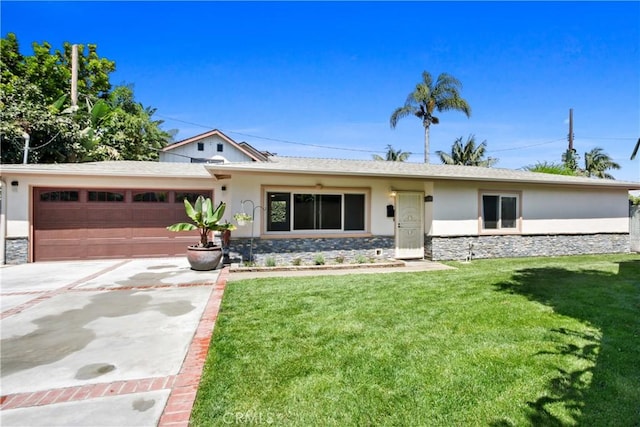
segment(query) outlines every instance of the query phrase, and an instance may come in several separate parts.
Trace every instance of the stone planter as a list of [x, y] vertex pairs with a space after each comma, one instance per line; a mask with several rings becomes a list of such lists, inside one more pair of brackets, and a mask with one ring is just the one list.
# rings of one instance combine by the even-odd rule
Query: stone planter
[[216, 269], [220, 263], [222, 256], [222, 248], [218, 246], [204, 248], [195, 246], [189, 246], [187, 249], [187, 258], [191, 267], [191, 269], [199, 271], [207, 271]]

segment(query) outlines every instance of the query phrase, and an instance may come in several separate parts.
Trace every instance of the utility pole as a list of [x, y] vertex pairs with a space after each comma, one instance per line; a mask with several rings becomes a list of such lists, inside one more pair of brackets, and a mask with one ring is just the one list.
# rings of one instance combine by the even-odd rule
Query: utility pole
[[73, 43], [72, 48], [72, 55], [71, 62], [72, 60], [71, 69], [71, 105], [76, 107], [78, 99], [78, 89], [77, 85], [78, 77], [78, 45]]
[[574, 139], [573, 130], [573, 111], [572, 107], [569, 111], [569, 129], [568, 140], [569, 144], [568, 149], [569, 151], [573, 151], [573, 137]]

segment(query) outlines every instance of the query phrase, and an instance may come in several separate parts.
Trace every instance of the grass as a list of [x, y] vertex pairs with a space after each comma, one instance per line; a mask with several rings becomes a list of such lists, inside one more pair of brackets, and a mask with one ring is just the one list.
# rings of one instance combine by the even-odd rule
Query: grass
[[473, 426], [574, 425], [605, 426], [640, 426], [640, 258], [636, 255], [597, 256], [473, 261], [469, 264], [453, 263], [457, 270], [407, 273], [246, 280], [228, 284], [192, 415], [192, 426], [268, 424], [304, 426], [385, 425]]

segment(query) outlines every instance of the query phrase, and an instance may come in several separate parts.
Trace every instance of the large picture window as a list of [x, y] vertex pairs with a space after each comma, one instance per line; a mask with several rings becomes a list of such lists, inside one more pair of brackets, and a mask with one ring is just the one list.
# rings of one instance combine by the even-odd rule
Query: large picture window
[[267, 232], [312, 231], [365, 231], [365, 194], [359, 193], [320, 193], [302, 192], [298, 193], [288, 192], [267, 192]]
[[518, 228], [519, 208], [519, 198], [517, 194], [482, 194], [482, 226], [483, 230], [510, 230], [514, 231]]

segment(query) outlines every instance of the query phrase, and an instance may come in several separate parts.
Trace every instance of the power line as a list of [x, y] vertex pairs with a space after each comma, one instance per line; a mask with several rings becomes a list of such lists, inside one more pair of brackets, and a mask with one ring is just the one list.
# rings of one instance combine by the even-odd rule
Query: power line
[[582, 136], [578, 138], [581, 139], [592, 139], [611, 140], [634, 140], [637, 138], [633, 137], [590, 137]]
[[493, 150], [487, 150], [487, 153], [501, 152], [506, 151], [510, 151], [517, 150], [534, 147], [539, 146], [546, 145], [562, 141], [565, 141], [565, 138], [560, 138], [554, 140], [540, 143], [523, 146], [517, 147], [508, 148]]
[[[225, 133], [240, 135], [247, 137], [270, 141], [310, 147], [337, 150], [358, 152], [371, 153], [386, 153], [386, 151], [379, 151], [359, 149], [340, 147], [329, 146], [317, 144], [305, 143], [261, 136], [239, 132], [223, 129], [219, 129]], [[199, 124], [158, 114], [156, 114], [158, 117], [200, 127], [211, 130], [216, 129], [215, 127]]]
[[[306, 143], [262, 136], [245, 133], [222, 129], [219, 129], [223, 132], [242, 136], [252, 138], [281, 143], [325, 149], [358, 152], [373, 154], [387, 153], [385, 151], [369, 150], [331, 146], [316, 144]], [[566, 138], [560, 138], [549, 141], [510, 148], [491, 150], [487, 150], [487, 154], [492, 153], [525, 149], [545, 145], [556, 143], [561, 141], [565, 141]], [[163, 115], [156, 113], [158, 117], [199, 127], [210, 130], [217, 129], [215, 127], [192, 122]], [[599, 138], [602, 139], [634, 139], [632, 138]], [[418, 155], [424, 153], [414, 153], [410, 153]], [[429, 153], [436, 155], [435, 151], [434, 153]]]

